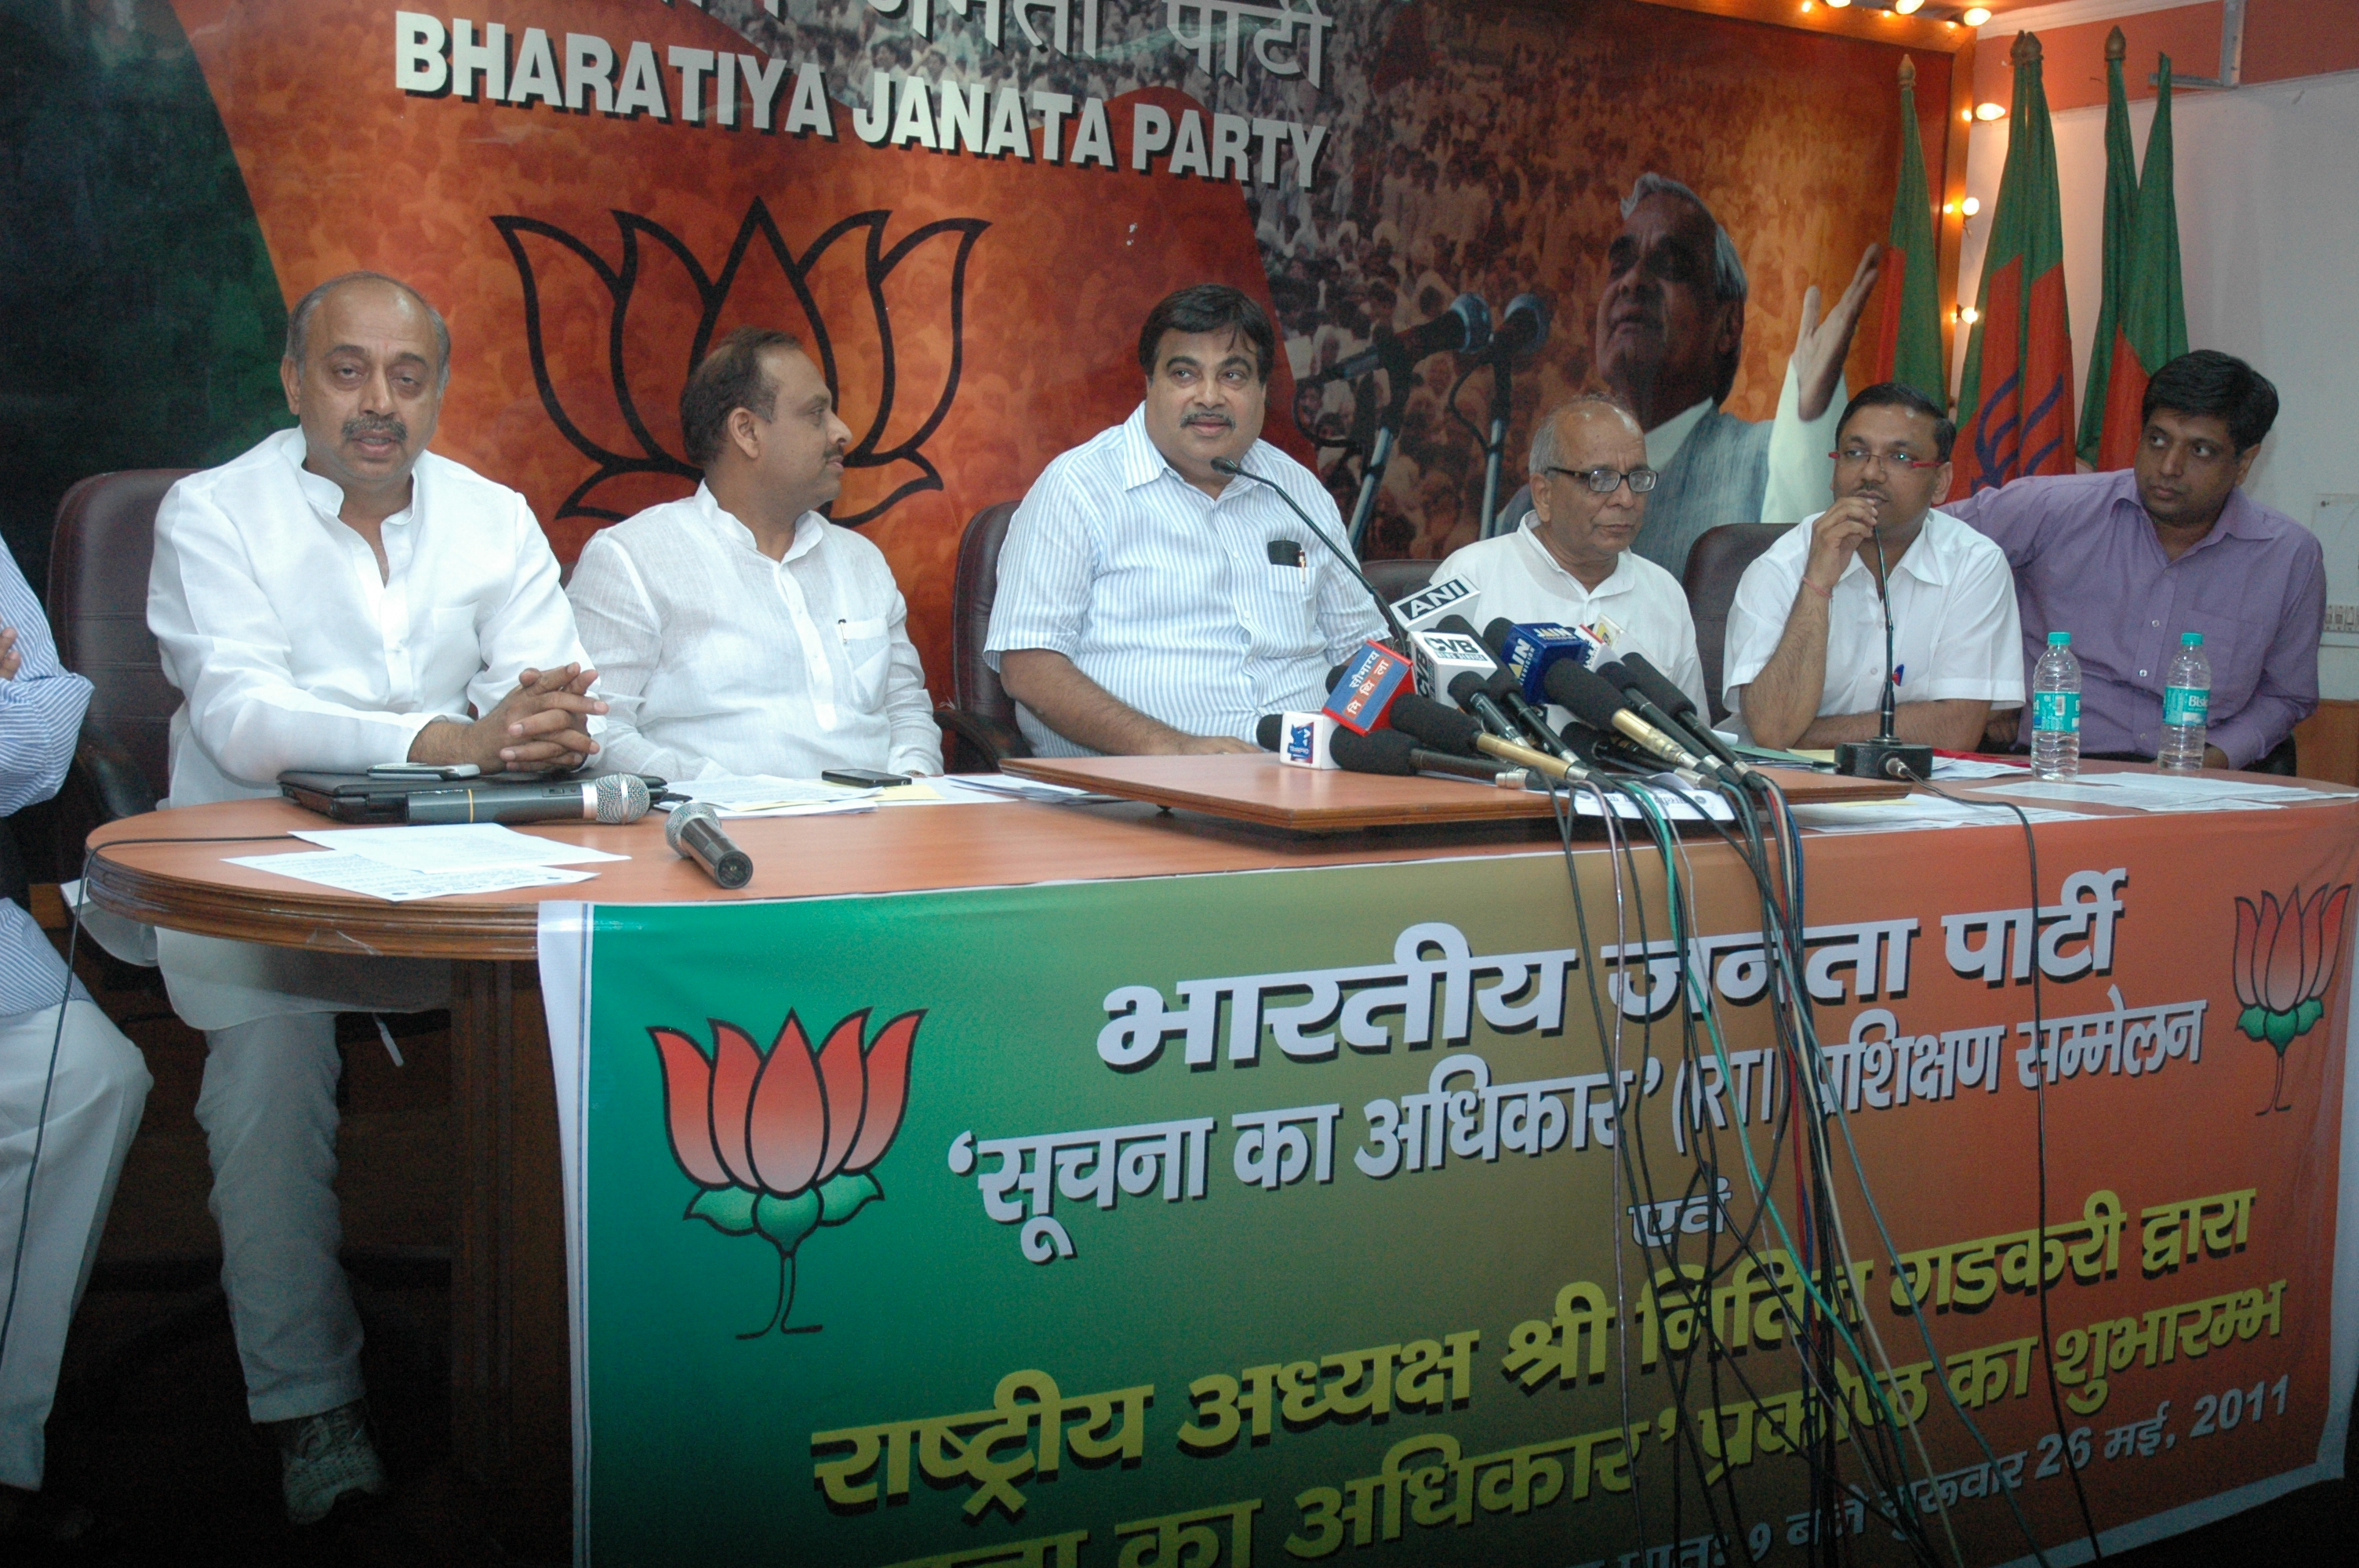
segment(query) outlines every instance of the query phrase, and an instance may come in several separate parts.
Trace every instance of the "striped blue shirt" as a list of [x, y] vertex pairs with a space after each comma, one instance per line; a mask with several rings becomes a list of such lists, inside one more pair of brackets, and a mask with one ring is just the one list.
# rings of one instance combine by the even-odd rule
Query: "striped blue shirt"
[[[92, 691], [88, 680], [61, 667], [44, 611], [6, 546], [0, 544], [0, 625], [16, 630], [21, 665], [14, 679], [0, 681], [0, 816], [8, 816], [56, 795], [73, 756], [82, 721]], [[68, 974], [60, 957], [29, 914], [14, 902], [0, 897], [0, 1017], [56, 1007], [66, 995]], [[87, 996], [76, 981], [73, 995]]]
[[[985, 655], [996, 669], [1001, 652], [1038, 649], [1062, 653], [1088, 677], [1129, 707], [1186, 733], [1252, 739], [1260, 715], [1320, 707], [1326, 670], [1383, 625], [1366, 592], [1266, 485], [1234, 479], [1213, 499], [1182, 480], [1146, 433], [1144, 404], [1126, 421], [1054, 460], [1021, 503], [1003, 547]], [[1277, 482], [1339, 545], [1343, 534], [1336, 505], [1311, 472], [1267, 442], [1256, 442], [1243, 467]], [[1018, 706], [1019, 726], [1040, 756], [1091, 755]], [[1288, 564], [1273, 564], [1271, 544], [1280, 541]]]

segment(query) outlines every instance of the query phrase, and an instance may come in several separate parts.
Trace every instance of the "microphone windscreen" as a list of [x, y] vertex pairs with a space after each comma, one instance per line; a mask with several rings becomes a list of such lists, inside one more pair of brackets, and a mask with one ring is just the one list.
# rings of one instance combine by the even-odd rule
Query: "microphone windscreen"
[[594, 817], [601, 824], [625, 824], [639, 821], [650, 809], [651, 796], [643, 780], [634, 773], [602, 775], [594, 781]]
[[1418, 773], [1410, 755], [1417, 746], [1411, 735], [1394, 730], [1382, 730], [1364, 735], [1339, 727], [1332, 739], [1330, 755], [1336, 764], [1344, 771], [1408, 776]]
[[[1389, 714], [1392, 729], [1436, 749], [1471, 755], [1475, 752], [1474, 737], [1484, 731], [1480, 722], [1466, 714], [1423, 697], [1406, 695], [1397, 699]], [[1460, 676], [1460, 681], [1473, 678], [1471, 672]]]
[[1512, 679], [1495, 668], [1488, 678], [1473, 671], [1462, 672], [1450, 682], [1448, 693], [1462, 710], [1471, 711], [1474, 696], [1484, 694], [1495, 695], [1495, 688], [1499, 681]]
[[1452, 614], [1442, 618], [1434, 623], [1432, 630], [1473, 638], [1479, 642], [1484, 640], [1463, 615]]
[[1548, 698], [1598, 730], [1612, 730], [1614, 716], [1625, 706], [1617, 690], [1601, 676], [1568, 659], [1549, 665], [1544, 677]]
[[1696, 713], [1697, 709], [1692, 699], [1641, 654], [1634, 652], [1623, 654], [1619, 662], [1636, 679], [1639, 687], [1656, 705], [1668, 714], [1684, 719]]
[[1256, 723], [1256, 739], [1262, 750], [1277, 752], [1281, 744], [1284, 723], [1283, 715], [1268, 714], [1261, 717]]
[[[1637, 686], [1635, 675], [1625, 667], [1619, 660], [1610, 660], [1593, 666], [1595, 672], [1620, 691], [1632, 692]], [[1641, 697], [1647, 694], [1640, 690]]]
[[1350, 666], [1350, 660], [1332, 666], [1327, 673], [1323, 684], [1327, 692], [1332, 694]]
[[1495, 619], [1485, 626], [1479, 638], [1495, 657], [1505, 663], [1504, 651], [1514, 630], [1514, 622], [1505, 616]]
[[712, 803], [700, 801], [676, 806], [669, 815], [665, 827], [665, 836], [668, 846], [676, 853], [686, 853], [681, 848], [681, 836], [690, 822], [699, 818], [718, 821], [719, 812]]

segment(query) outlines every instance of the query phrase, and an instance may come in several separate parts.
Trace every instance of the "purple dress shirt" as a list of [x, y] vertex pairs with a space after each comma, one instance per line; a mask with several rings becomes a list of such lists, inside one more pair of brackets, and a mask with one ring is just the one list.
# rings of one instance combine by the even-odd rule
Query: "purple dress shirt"
[[2322, 552], [2318, 537], [2298, 523], [2234, 490], [2212, 530], [2175, 561], [2168, 559], [2138, 498], [2133, 470], [2022, 479], [1941, 506], [2001, 546], [2016, 571], [2027, 676], [2051, 630], [2068, 631], [2082, 671], [2082, 743], [2085, 752], [2131, 752], [2152, 757], [2159, 746], [2164, 679], [2185, 631], [2201, 633], [2212, 672], [2208, 738], [2235, 767], [2245, 767], [2274, 749], [2319, 704], [2318, 652], [2326, 600]]

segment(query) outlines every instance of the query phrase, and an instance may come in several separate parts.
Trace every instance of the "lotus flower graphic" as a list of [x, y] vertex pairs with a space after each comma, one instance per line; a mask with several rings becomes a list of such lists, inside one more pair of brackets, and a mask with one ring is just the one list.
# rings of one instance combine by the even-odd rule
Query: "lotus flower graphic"
[[[765, 202], [753, 200], [717, 272], [709, 272], [680, 237], [643, 215], [614, 210], [621, 253], [612, 263], [582, 240], [545, 221], [516, 215], [493, 217], [522, 281], [530, 364], [546, 412], [566, 440], [597, 466], [565, 497], [555, 516], [616, 521], [701, 476], [683, 456], [676, 408], [688, 375], [726, 328], [747, 324], [781, 327], [802, 337], [855, 438], [846, 456], [847, 476], [882, 469], [882, 497], [832, 520], [857, 527], [915, 492], [943, 488], [940, 473], [922, 450], [950, 411], [961, 377], [967, 260], [987, 220], [958, 217], [921, 224], [887, 247], [888, 211], [864, 211], [835, 222], [799, 254], [787, 243]], [[879, 483], [857, 484], [851, 493], [871, 496]]]
[[2286, 1050], [2294, 1040], [2308, 1033], [2323, 1015], [2324, 998], [2332, 986], [2342, 948], [2344, 919], [2351, 884], [2331, 891], [2321, 886], [2305, 903], [2298, 887], [2282, 904], [2273, 893], [2263, 892], [2258, 903], [2238, 896], [2234, 964], [2235, 989], [2242, 1009], [2236, 1024], [2250, 1039], [2269, 1043], [2277, 1056], [2277, 1073], [2270, 1101], [2257, 1115], [2292, 1108], [2281, 1102]]
[[817, 1227], [842, 1225], [883, 1192], [870, 1170], [889, 1148], [902, 1123], [912, 1044], [923, 1011], [907, 1012], [886, 1024], [864, 1050], [863, 1035], [870, 1012], [864, 1009], [839, 1022], [815, 1054], [799, 1020], [791, 1011], [766, 1057], [743, 1028], [710, 1019], [714, 1047], [710, 1057], [682, 1032], [658, 1026], [649, 1030], [663, 1066], [667, 1120], [674, 1160], [700, 1190], [684, 1213], [734, 1237], [759, 1233], [779, 1251], [779, 1300], [762, 1327], [740, 1337], [816, 1331], [819, 1325], [785, 1326], [792, 1307], [796, 1249]]

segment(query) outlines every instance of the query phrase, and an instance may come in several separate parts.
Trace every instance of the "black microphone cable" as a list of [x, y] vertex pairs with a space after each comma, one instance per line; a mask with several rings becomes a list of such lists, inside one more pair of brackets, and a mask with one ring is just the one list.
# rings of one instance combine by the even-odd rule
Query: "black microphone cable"
[[1276, 493], [1336, 560], [1342, 563], [1375, 602], [1384, 622], [1402, 653], [1408, 648], [1408, 633], [1389, 604], [1366, 576], [1357, 561], [1317, 526], [1301, 506], [1276, 481], [1245, 468], [1239, 461], [1225, 458], [1213, 458], [1210, 464], [1217, 472], [1251, 480]]

